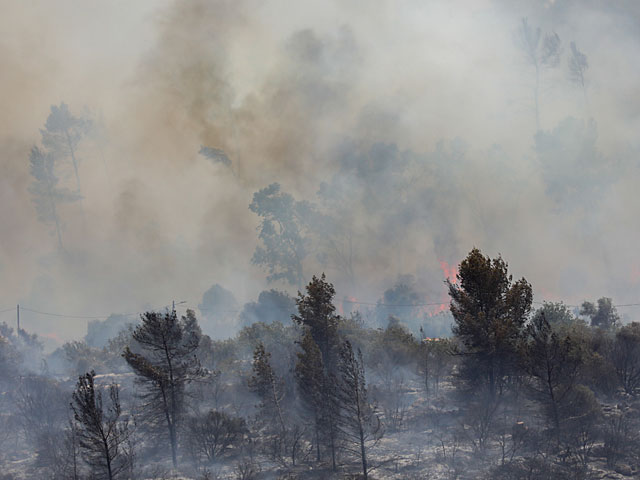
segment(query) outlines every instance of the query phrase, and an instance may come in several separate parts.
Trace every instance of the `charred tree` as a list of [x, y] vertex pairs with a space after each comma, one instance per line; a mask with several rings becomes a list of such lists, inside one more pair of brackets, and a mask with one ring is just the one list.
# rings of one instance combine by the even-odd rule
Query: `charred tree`
[[354, 353], [351, 343], [347, 340], [343, 344], [340, 351], [340, 362], [339, 366], [340, 378], [337, 391], [341, 411], [340, 418], [340, 432], [345, 441], [345, 449], [360, 459], [364, 479], [368, 480], [369, 466], [367, 455], [367, 449], [373, 444], [377, 443], [383, 435], [380, 421], [374, 409], [368, 401], [364, 365], [361, 352]]
[[117, 385], [113, 384], [108, 387], [110, 405], [103, 405], [102, 392], [94, 386], [95, 373], [93, 371], [79, 377], [73, 396], [72, 408], [77, 426], [77, 434], [81, 451], [85, 453], [85, 460], [91, 469], [93, 478], [113, 480], [120, 478], [127, 472], [128, 458], [122, 448], [127, 439], [128, 434], [126, 422], [121, 419], [122, 413], [119, 397], [119, 390]]
[[185, 408], [186, 386], [196, 378], [205, 375], [195, 354], [200, 342], [201, 332], [193, 313], [189, 310], [186, 316], [179, 320], [174, 310], [166, 313], [148, 312], [141, 316], [142, 322], [132, 333], [133, 338], [139, 347], [141, 353], [135, 353], [127, 346], [124, 351], [123, 356], [136, 375], [138, 384], [143, 388], [140, 397], [143, 401], [144, 420], [155, 429], [162, 430], [162, 424], [166, 429], [171, 449], [173, 466], [178, 467], [178, 436], [179, 428]]

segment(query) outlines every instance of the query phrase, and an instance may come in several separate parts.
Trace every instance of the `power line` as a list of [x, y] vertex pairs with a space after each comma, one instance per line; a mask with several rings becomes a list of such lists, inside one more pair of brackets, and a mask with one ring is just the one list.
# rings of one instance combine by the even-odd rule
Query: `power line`
[[[392, 304], [373, 302], [369, 302], [350, 300], [345, 299], [340, 302], [343, 303], [348, 303], [360, 305], [378, 306], [391, 307], [411, 307], [434, 306], [446, 305], [449, 301], [429, 303], [401, 304]], [[640, 303], [630, 303], [626, 304], [616, 304], [611, 306], [618, 308], [619, 307], [629, 307], [640, 306]], [[538, 305], [542, 305], [550, 303], [556, 303], [556, 302], [544, 301], [535, 301], [531, 303]], [[569, 308], [577, 308], [582, 305], [575, 305], [565, 304], [562, 302], [557, 302], [563, 305]]]
[[[141, 314], [143, 312], [123, 313], [113, 313], [105, 315], [75, 315], [42, 311], [25, 307], [21, 305], [20, 310], [37, 314], [62, 318], [91, 320], [94, 319], [106, 319], [112, 315], [123, 316], [133, 316]], [[447, 305], [448, 301], [423, 303], [403, 304], [394, 304], [375, 302], [344, 299], [335, 303], [373, 306], [378, 307], [401, 308], [410, 308]], [[226, 309], [222, 310], [205, 308], [198, 308], [201, 312], [224, 313], [238, 313], [244, 311], [240, 309]], [[617, 308], [626, 307], [639, 307], [640, 303], [628, 303], [626, 304], [618, 304], [612, 305]], [[262, 308], [277, 310], [285, 310], [285, 308], [274, 306], [263, 306]], [[15, 311], [14, 307], [0, 310], [0, 314]], [[554, 302], [544, 301], [534, 301], [533, 304], [542, 305]], [[559, 302], [568, 308], [576, 308], [581, 305], [572, 305]], [[171, 305], [166, 305], [159, 308], [162, 309], [171, 307]]]
[[127, 316], [136, 315], [137, 313], [112, 314], [106, 315], [72, 315], [57, 313], [49, 312], [45, 312], [21, 306], [21, 310], [27, 311], [38, 314], [50, 316], [59, 317], [78, 319], [105, 319], [112, 315], [116, 315]]
[[[60, 313], [48, 312], [38, 310], [25, 307], [21, 305], [20, 308], [21, 310], [42, 315], [64, 318], [73, 319], [84, 319], [88, 320], [95, 319], [104, 319], [108, 318], [113, 315], [118, 316], [134, 316], [139, 315], [143, 312], [123, 313], [113, 313], [105, 315], [73, 315]], [[158, 309], [163, 309], [171, 307], [173, 305], [164, 305]], [[2, 313], [15, 310], [12, 308], [5, 310], [1, 310], [0, 313]]]
[[346, 300], [342, 300], [342, 303], [348, 303], [362, 305], [378, 306], [391, 307], [409, 307], [432, 306], [437, 306], [442, 305], [448, 302], [427, 303], [405, 304], [390, 304], [374, 302], [365, 302], [350, 300], [344, 299]]

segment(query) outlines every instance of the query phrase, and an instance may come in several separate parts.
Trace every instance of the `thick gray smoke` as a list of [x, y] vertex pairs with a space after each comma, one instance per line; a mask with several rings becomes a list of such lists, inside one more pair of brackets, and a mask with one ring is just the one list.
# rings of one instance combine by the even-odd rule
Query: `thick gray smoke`
[[[402, 275], [410, 275], [424, 302], [443, 301], [445, 273], [475, 245], [491, 256], [501, 253], [517, 276], [525, 276], [533, 285], [537, 300], [564, 300], [570, 304], [609, 295], [620, 304], [640, 301], [638, 163], [640, 115], [639, 9], [635, 2], [575, 1], [362, 2], [202, 1], [174, 2], [2, 2], [0, 57], [3, 67], [0, 95], [0, 222], [1, 310], [20, 303], [31, 309], [82, 316], [135, 312], [183, 301], [194, 309], [211, 286], [220, 283], [243, 304], [267, 287], [264, 271], [249, 262], [257, 244], [258, 217], [248, 209], [254, 192], [278, 181], [282, 190], [334, 214], [336, 237], [351, 239], [351, 271], [316, 244], [305, 261], [306, 277], [324, 270], [342, 295], [374, 302]], [[38, 221], [30, 190], [29, 152], [38, 144], [51, 106], [65, 102], [73, 113], [91, 118], [94, 127], [77, 149], [83, 201], [60, 206], [64, 251], [59, 250], [50, 226]], [[60, 341], [84, 335], [87, 320], [46, 316], [24, 311], [23, 326]], [[588, 59], [583, 85], [570, 70], [571, 42]], [[538, 66], [523, 46], [523, 17], [534, 35], [539, 26]], [[557, 34], [561, 42], [555, 61], [548, 54], [545, 36]], [[75, 186], [72, 169], [60, 185]], [[540, 129], [536, 127], [536, 88]], [[294, 293], [296, 287], [274, 285]], [[9, 311], [0, 320], [13, 321]]]

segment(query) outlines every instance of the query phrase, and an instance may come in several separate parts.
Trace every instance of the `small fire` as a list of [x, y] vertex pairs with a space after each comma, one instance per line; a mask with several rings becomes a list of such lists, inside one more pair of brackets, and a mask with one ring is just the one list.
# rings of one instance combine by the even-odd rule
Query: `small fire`
[[345, 312], [349, 312], [353, 311], [356, 306], [358, 305], [358, 301], [356, 297], [350, 296], [345, 296], [339, 306], [339, 311], [341, 316], [345, 316]]
[[[454, 285], [458, 283], [458, 277], [457, 279], [458, 269], [456, 265], [451, 265], [447, 262], [443, 260], [439, 261], [441, 269], [445, 278], [450, 281]], [[449, 299], [446, 290], [442, 292], [442, 299], [440, 304], [433, 306], [429, 307], [428, 316], [434, 316], [447, 311], [449, 308]]]
[[439, 263], [445, 277], [447, 279], [453, 284], [457, 284], [457, 277], [458, 271], [457, 266], [453, 265], [449, 265], [447, 262], [442, 260]]

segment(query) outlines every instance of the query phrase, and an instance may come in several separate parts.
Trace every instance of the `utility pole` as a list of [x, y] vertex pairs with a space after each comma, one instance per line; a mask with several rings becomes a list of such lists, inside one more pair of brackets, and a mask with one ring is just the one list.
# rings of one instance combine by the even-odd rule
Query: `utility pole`
[[[172, 311], [175, 311], [176, 303], [174, 299], [172, 302]], [[178, 302], [178, 305], [182, 305], [187, 303], [188, 302], [183, 300]]]
[[21, 305], [17, 304], [17, 333], [19, 336], [20, 332], [20, 306]]

